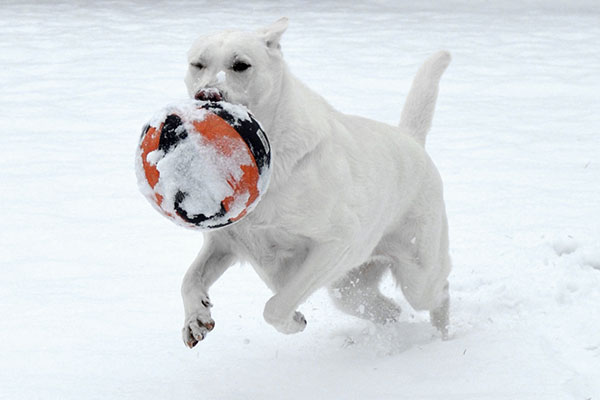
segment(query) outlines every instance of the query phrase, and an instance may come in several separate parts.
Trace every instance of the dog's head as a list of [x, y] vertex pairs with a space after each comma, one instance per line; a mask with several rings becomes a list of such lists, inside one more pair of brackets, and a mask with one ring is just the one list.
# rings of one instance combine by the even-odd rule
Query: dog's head
[[288, 24], [287, 18], [282, 18], [270, 26], [253, 32], [228, 31], [199, 37], [193, 44], [188, 53], [188, 69], [185, 81], [189, 95], [200, 100], [223, 100], [245, 106], [258, 116], [271, 110], [278, 98], [284, 67], [279, 41]]

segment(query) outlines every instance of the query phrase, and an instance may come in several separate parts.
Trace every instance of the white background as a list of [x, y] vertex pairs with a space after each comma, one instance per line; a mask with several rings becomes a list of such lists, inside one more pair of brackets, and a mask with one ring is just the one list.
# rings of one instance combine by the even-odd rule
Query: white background
[[[242, 2], [238, 1], [140, 2], [1, 2], [0, 15], [0, 399], [599, 399], [600, 389], [600, 7], [596, 1], [427, 2], [412, 5], [382, 1], [350, 6], [345, 2]], [[420, 63], [435, 50], [449, 49], [454, 59], [442, 80], [438, 106], [427, 146], [444, 179], [451, 234], [452, 340], [443, 343], [427, 321], [426, 313], [415, 313], [404, 303], [403, 320], [392, 326], [376, 327], [336, 311], [324, 292], [319, 292], [299, 309], [307, 316], [308, 328], [299, 335], [283, 336], [262, 320], [262, 308], [270, 293], [248, 265], [233, 266], [211, 290], [216, 329], [192, 351], [184, 347], [179, 334], [184, 319], [179, 293], [180, 279], [203, 242], [200, 234], [180, 228], [157, 214], [137, 191], [132, 159], [142, 125], [163, 105], [186, 96], [183, 80], [187, 49], [197, 34], [226, 29], [254, 30], [283, 16], [290, 17], [291, 25], [281, 44], [292, 71], [340, 110], [396, 124], [411, 80]], [[403, 302], [389, 279], [382, 284], [386, 293]]]

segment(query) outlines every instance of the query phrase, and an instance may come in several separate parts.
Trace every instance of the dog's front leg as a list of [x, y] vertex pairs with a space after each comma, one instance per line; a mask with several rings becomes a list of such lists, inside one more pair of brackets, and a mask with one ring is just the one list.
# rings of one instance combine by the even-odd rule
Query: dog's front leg
[[185, 313], [184, 327], [182, 333], [184, 343], [191, 348], [204, 338], [214, 327], [215, 323], [211, 316], [210, 309], [212, 305], [208, 296], [208, 289], [236, 259], [234, 255], [224, 241], [213, 235], [206, 235], [205, 243], [200, 252], [189, 268], [184, 278], [181, 290]]
[[313, 292], [329, 283], [337, 276], [347, 250], [337, 246], [339, 242], [318, 245], [310, 251], [304, 262], [288, 275], [288, 280], [266, 304], [263, 315], [266, 321], [282, 333], [291, 334], [304, 330], [306, 323], [304, 316], [295, 309], [310, 296]]

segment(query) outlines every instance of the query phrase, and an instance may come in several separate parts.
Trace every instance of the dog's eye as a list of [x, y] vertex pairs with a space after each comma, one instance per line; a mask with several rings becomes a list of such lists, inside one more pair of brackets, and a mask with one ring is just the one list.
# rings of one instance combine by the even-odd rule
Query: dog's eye
[[246, 70], [251, 67], [251, 65], [241, 61], [236, 61], [233, 65], [232, 67], [233, 71], [238, 72], [242, 72]]
[[194, 63], [191, 63], [191, 67], [192, 66], [198, 69], [204, 69], [205, 67], [202, 63], [198, 62]]

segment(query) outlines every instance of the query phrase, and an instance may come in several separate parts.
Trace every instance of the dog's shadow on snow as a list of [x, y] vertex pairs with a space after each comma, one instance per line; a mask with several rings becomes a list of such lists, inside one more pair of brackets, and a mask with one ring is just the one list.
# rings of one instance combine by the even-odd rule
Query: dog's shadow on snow
[[427, 322], [407, 322], [402, 321], [384, 325], [366, 324], [361, 327], [353, 329], [351, 328], [340, 329], [332, 334], [332, 339], [343, 349], [354, 349], [360, 352], [364, 351], [381, 356], [386, 356], [399, 354], [415, 348], [419, 348], [434, 342], [442, 340], [440, 333]]

